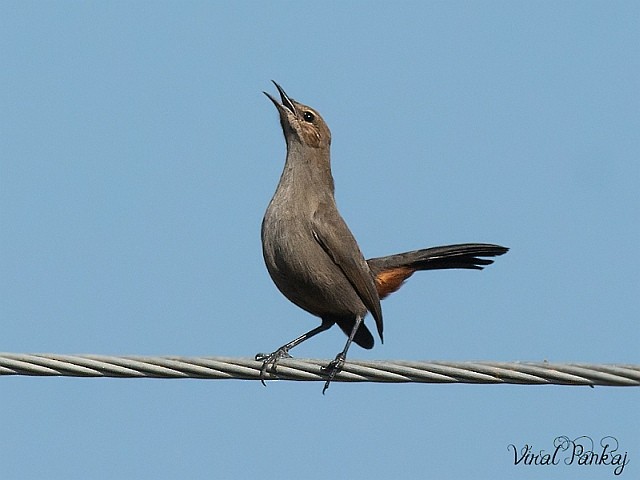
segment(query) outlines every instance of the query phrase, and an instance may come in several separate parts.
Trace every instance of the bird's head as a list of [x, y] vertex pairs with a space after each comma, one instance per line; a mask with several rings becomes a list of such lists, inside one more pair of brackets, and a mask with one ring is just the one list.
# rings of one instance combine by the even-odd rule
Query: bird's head
[[274, 104], [278, 110], [282, 127], [287, 143], [294, 142], [298, 142], [313, 148], [329, 148], [331, 141], [331, 134], [328, 126], [317, 111], [290, 98], [279, 84], [273, 82], [279, 92], [282, 104], [267, 92], [263, 92]]

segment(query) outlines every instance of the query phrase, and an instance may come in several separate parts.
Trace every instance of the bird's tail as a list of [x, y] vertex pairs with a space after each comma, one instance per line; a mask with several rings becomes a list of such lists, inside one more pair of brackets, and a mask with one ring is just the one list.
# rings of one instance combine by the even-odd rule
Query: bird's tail
[[508, 248], [491, 244], [458, 244], [424, 249], [383, 257], [368, 259], [367, 262], [374, 276], [378, 294], [381, 299], [398, 290], [404, 281], [412, 275], [415, 271], [422, 270], [449, 269], [482, 269], [493, 262], [493, 260], [479, 257], [493, 257], [501, 255], [507, 252]]

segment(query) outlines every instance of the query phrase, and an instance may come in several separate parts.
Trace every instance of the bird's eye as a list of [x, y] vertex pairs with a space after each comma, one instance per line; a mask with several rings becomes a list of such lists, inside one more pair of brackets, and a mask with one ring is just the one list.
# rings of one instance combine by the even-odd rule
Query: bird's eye
[[312, 112], [308, 111], [306, 111], [303, 113], [303, 117], [305, 121], [310, 123], [314, 121], [315, 120], [315, 116]]

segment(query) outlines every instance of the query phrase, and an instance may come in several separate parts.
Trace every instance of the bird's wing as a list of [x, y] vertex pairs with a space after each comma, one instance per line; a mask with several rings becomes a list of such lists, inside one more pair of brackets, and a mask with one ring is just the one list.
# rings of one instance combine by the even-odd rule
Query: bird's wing
[[365, 306], [371, 313], [374, 318], [381, 340], [383, 340], [383, 322], [380, 302], [373, 276], [359, 248], [355, 239], [342, 218], [338, 215], [328, 215], [327, 212], [336, 210], [322, 206], [313, 214], [312, 227], [314, 237], [328, 255], [340, 269], [353, 287]]

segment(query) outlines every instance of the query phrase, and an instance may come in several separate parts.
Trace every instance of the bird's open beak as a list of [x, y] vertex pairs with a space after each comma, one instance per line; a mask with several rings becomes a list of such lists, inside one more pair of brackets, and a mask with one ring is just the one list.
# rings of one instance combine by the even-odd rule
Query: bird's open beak
[[292, 101], [288, 96], [282, 87], [274, 81], [272, 81], [278, 90], [281, 98], [282, 104], [281, 104], [272, 96], [268, 92], [263, 92], [274, 104], [280, 111], [284, 107], [296, 116], [296, 110], [294, 105]]

